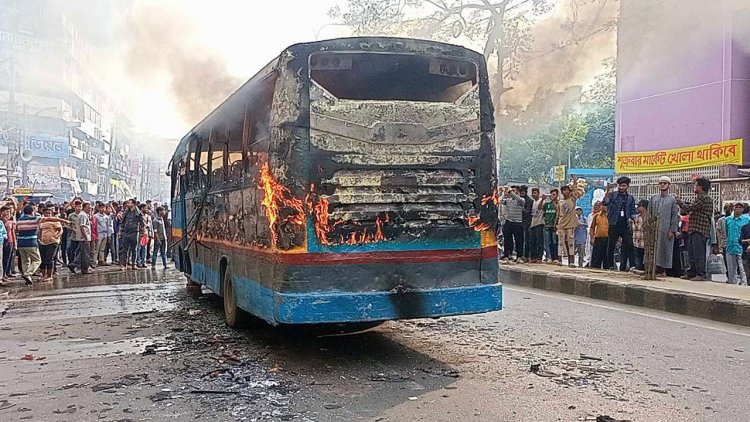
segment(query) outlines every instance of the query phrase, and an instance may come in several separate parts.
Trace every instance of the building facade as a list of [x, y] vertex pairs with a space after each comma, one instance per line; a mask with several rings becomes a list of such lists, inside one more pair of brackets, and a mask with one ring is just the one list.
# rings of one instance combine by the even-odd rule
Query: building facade
[[67, 17], [62, 3], [45, 0], [5, 0], [0, 3], [0, 191], [8, 191], [16, 187], [25, 187], [52, 193], [61, 200], [77, 195], [89, 200], [104, 200], [138, 195], [139, 172], [130, 168], [130, 161], [141, 161], [144, 157], [131, 147], [138, 139], [128, 119], [119, 112], [114, 102], [97, 83], [91, 64], [93, 58], [86, 38]]
[[[630, 175], [634, 182], [634, 188], [644, 196], [657, 191], [656, 181], [659, 176], [669, 174], [688, 198], [691, 191], [690, 180], [699, 174], [718, 181], [712, 194], [717, 201], [728, 199], [731, 184], [737, 183], [738, 169], [750, 163], [750, 24], [750, 3], [742, 0], [720, 0], [708, 2], [700, 0], [668, 0], [657, 2], [649, 0], [621, 0], [618, 35], [617, 128], [615, 149], [618, 173]], [[731, 198], [735, 200], [750, 200], [750, 192], [747, 198]], [[721, 144], [735, 139], [735, 144]]]

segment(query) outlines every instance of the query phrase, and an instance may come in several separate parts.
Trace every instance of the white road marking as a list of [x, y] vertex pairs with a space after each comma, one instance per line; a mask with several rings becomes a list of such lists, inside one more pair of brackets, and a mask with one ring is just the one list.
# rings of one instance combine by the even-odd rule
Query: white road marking
[[[715, 327], [703, 324], [663, 316], [655, 315], [649, 313], [626, 309], [621, 307], [604, 305], [605, 304], [592, 303], [588, 301], [565, 297], [565, 294], [561, 293], [556, 295], [541, 293], [522, 288], [518, 288], [518, 286], [510, 287], [504, 284], [503, 289], [521, 293], [534, 295], [576, 303], [582, 304], [605, 309], [613, 310], [625, 313], [672, 322], [725, 333], [735, 335], [739, 335], [750, 338], [750, 333], [747, 328], [739, 326], [734, 330], [725, 328]], [[661, 312], [657, 310], [650, 310], [653, 312]], [[684, 316], [686, 318], [694, 318], [696, 317]], [[716, 324], [725, 324], [717, 321]], [[630, 306], [621, 304], [620, 306]]]

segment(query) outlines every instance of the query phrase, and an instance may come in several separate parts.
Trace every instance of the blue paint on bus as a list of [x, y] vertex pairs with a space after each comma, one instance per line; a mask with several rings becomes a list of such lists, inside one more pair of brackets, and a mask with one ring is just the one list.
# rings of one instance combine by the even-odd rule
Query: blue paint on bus
[[[243, 309], [273, 325], [284, 324], [309, 324], [382, 321], [396, 319], [403, 317], [398, 308], [401, 293], [388, 291], [364, 292], [319, 292], [291, 293], [275, 291], [255, 281], [242, 277], [233, 276], [232, 280], [237, 304]], [[419, 309], [411, 309], [409, 313], [410, 318], [433, 317], [480, 313], [502, 309], [502, 284], [491, 284], [439, 289], [417, 289], [405, 293], [406, 297], [410, 294], [419, 295]], [[193, 263], [193, 278], [216, 292], [220, 292], [220, 273], [202, 264]]]
[[315, 233], [313, 222], [307, 221], [307, 237], [308, 241], [307, 250], [311, 253], [336, 253], [381, 252], [419, 251], [430, 250], [450, 250], [477, 249], [481, 248], [481, 233], [474, 231], [470, 232], [464, 238], [442, 239], [426, 238], [418, 239], [408, 242], [401, 242], [395, 241], [379, 242], [351, 245], [347, 244], [325, 245], [320, 243]]

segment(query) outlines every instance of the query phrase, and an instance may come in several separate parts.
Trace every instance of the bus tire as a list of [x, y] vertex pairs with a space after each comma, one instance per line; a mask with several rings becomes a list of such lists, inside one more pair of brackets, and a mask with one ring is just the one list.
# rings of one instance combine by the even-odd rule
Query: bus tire
[[234, 291], [232, 284], [231, 275], [230, 271], [227, 269], [224, 273], [224, 277], [222, 281], [222, 291], [225, 319], [226, 325], [232, 328], [246, 328], [250, 323], [251, 319], [251, 315], [237, 306]]

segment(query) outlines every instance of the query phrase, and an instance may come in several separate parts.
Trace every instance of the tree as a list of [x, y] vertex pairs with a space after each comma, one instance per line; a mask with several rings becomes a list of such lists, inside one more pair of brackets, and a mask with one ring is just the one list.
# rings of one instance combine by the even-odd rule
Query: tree
[[498, 1], [484, 0], [347, 0], [344, 13], [338, 6], [328, 11], [330, 16], [353, 28], [356, 35], [405, 35], [444, 39], [463, 37], [482, 43], [484, 55], [488, 62], [494, 56], [497, 70], [493, 82], [496, 108], [500, 108], [500, 97], [511, 88], [508, 82], [516, 79], [521, 64], [530, 51], [532, 41], [530, 16], [536, 17], [550, 10], [554, 2], [550, 0], [502, 0]]
[[555, 165], [568, 165], [569, 158], [576, 165], [578, 160], [573, 161], [573, 157], [580, 157], [583, 153], [585, 141], [590, 127], [579, 114], [569, 114], [549, 123], [547, 126], [530, 136], [520, 136], [507, 139], [503, 144], [500, 166], [499, 178], [515, 180], [523, 180], [532, 183], [540, 183], [546, 181], [549, 170]]
[[551, 166], [567, 164], [569, 154], [572, 167], [584, 168], [612, 168], [613, 164], [615, 133], [616, 68], [614, 59], [610, 58], [604, 61], [605, 71], [595, 77], [594, 83], [584, 92], [579, 111], [568, 110], [531, 134], [517, 135], [506, 138], [502, 145], [500, 177], [515, 180], [520, 179], [535, 183], [545, 181]]
[[585, 166], [595, 168], [611, 168], [614, 164], [615, 122], [616, 80], [616, 66], [614, 58], [605, 59], [605, 71], [596, 77], [594, 82], [588, 90], [584, 92], [583, 104], [591, 109], [583, 118], [589, 128], [584, 147], [586, 153], [583, 162]]

